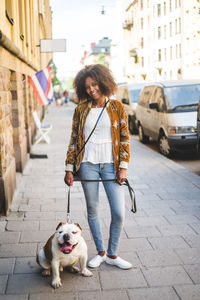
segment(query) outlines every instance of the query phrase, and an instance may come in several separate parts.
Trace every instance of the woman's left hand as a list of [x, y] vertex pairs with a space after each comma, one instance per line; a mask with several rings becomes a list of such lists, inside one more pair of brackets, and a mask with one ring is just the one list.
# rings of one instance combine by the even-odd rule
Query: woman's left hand
[[119, 170], [116, 176], [116, 179], [121, 183], [125, 181], [127, 177], [126, 172], [127, 174], [127, 169], [122, 168], [120, 169]]

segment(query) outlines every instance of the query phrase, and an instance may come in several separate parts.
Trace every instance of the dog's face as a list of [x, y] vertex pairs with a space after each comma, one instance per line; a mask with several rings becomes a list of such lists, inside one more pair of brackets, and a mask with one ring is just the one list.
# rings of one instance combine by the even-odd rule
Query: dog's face
[[65, 222], [60, 222], [56, 229], [56, 235], [58, 243], [60, 247], [60, 251], [66, 254], [68, 254], [72, 252], [79, 242], [81, 236], [81, 232], [82, 230], [79, 224], [78, 223], [74, 223], [70, 224]]

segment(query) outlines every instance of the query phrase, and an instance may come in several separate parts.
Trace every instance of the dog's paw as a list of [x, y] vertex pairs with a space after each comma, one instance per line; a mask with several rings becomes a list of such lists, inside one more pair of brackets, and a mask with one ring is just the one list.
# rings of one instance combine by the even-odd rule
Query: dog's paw
[[46, 269], [42, 271], [42, 276], [50, 276], [51, 274], [51, 273], [50, 269]]
[[77, 267], [73, 266], [74, 267], [69, 268], [69, 271], [72, 273], [79, 273], [80, 271], [81, 270]]
[[86, 268], [83, 270], [82, 270], [81, 274], [86, 277], [90, 277], [93, 276], [93, 273], [89, 270]]
[[51, 284], [53, 288], [59, 288], [61, 285], [62, 287], [61, 280], [60, 278], [57, 278], [52, 280], [52, 284]]

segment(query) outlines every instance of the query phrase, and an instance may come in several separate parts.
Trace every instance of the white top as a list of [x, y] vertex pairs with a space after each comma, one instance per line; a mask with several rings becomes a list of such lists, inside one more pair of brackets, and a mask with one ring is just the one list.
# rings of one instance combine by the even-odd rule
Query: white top
[[[85, 147], [85, 151], [84, 156], [82, 162], [90, 162], [95, 164], [100, 163], [109, 163], [113, 162], [112, 143], [112, 135], [110, 118], [109, 117], [106, 109], [104, 109], [96, 128], [90, 138]], [[99, 115], [101, 112], [102, 108], [91, 108], [90, 112], [86, 120], [85, 126], [84, 128], [85, 140], [86, 140], [94, 127]]]

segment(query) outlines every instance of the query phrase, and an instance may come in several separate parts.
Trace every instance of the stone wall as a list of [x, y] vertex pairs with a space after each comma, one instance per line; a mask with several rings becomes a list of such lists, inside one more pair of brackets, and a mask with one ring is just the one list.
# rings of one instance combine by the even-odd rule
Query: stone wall
[[10, 89], [11, 85], [10, 84], [10, 79], [11, 73], [7, 68], [0, 67], [0, 212], [7, 212], [13, 196], [16, 185], [16, 172], [14, 151], [13, 138], [12, 113], [12, 97]]

